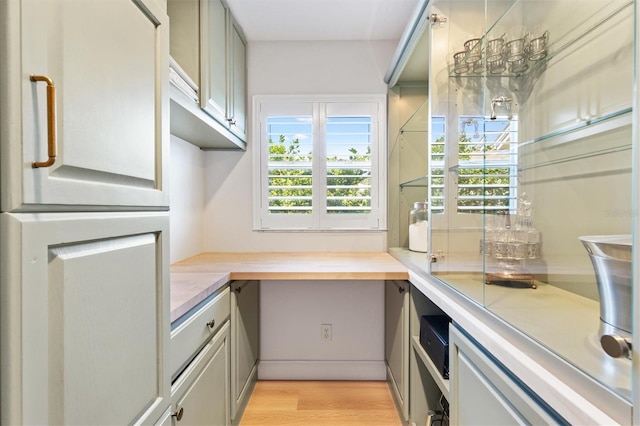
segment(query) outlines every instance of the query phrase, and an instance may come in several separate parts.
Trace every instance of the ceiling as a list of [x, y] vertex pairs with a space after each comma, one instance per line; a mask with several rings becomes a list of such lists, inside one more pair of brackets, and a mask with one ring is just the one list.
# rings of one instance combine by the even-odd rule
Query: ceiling
[[324, 41], [335, 40], [399, 40], [412, 15], [419, 0], [227, 0], [230, 9], [243, 30], [248, 41], [301, 41], [320, 40]]

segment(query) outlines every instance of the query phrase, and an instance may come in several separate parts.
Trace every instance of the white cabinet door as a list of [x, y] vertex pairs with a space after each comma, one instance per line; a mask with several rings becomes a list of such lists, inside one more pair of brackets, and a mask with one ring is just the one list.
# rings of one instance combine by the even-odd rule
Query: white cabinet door
[[201, 425], [224, 426], [230, 424], [229, 400], [230, 364], [230, 328], [228, 320], [217, 334], [205, 346], [175, 383], [172, 389], [173, 401], [172, 409], [173, 411], [174, 425]]
[[[78, 210], [79, 205], [94, 210], [127, 209], [139, 207], [168, 207], [168, 107], [169, 31], [165, 5], [161, 0], [61, 0], [57, 1], [22, 0], [1, 2], [0, 21], [6, 36], [2, 45], [0, 100], [2, 137], [1, 166], [8, 185], [2, 184], [2, 211]], [[33, 162], [47, 162], [50, 153], [49, 142], [55, 135], [55, 160], [52, 165], [33, 168]], [[30, 80], [32, 75], [46, 76], [54, 86], [55, 95], [50, 97], [49, 82]]]
[[200, 97], [201, 107], [214, 118], [225, 126], [229, 126], [227, 111], [228, 106], [227, 75], [227, 7], [219, 0], [201, 0], [201, 79], [200, 86], [201, 92]]
[[230, 17], [230, 40], [231, 44], [230, 49], [230, 69], [229, 73], [230, 77], [230, 86], [229, 113], [228, 111], [230, 130], [242, 140], [246, 140], [247, 122], [247, 104], [246, 99], [247, 95], [246, 78], [246, 43], [243, 37], [241, 29], [232, 17]]
[[1, 378], [0, 424], [118, 424], [156, 422], [170, 405], [169, 359], [168, 252], [169, 213], [79, 213], [19, 214], [1, 213], [0, 218], [0, 240], [2, 244], [2, 262], [0, 286], [0, 310], [2, 314], [2, 332], [0, 336]]

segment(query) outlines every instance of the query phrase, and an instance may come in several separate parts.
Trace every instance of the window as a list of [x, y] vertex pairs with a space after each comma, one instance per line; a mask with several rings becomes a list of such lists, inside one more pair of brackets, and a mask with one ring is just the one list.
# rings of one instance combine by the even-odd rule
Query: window
[[254, 99], [254, 109], [256, 118], [254, 135], [259, 138], [256, 151], [256, 198], [259, 208], [254, 209], [254, 228], [259, 229], [323, 230], [346, 229], [385, 229], [384, 210], [386, 175], [384, 167], [386, 151], [384, 142], [385, 96], [355, 96], [314, 98], [293, 96], [259, 96]]
[[[517, 121], [513, 119], [500, 118], [493, 120], [480, 116], [460, 116], [457, 123], [457, 143], [448, 146], [445, 129], [446, 117], [432, 117], [432, 137], [430, 157], [430, 173], [431, 209], [433, 214], [444, 213], [448, 205], [454, 206], [455, 212], [460, 214], [479, 213], [492, 213], [505, 214], [516, 211], [517, 194]], [[447, 161], [447, 153], [452, 157]], [[449, 187], [448, 194], [445, 186]]]

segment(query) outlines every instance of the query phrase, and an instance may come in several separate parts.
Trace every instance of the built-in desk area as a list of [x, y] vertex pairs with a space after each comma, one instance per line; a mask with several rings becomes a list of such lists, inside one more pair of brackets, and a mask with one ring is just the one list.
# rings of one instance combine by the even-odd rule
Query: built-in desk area
[[[351, 370], [377, 371], [377, 379], [384, 379], [384, 358], [382, 347], [384, 304], [382, 292], [386, 282], [406, 282], [409, 277], [408, 269], [394, 257], [385, 252], [283, 253], [203, 253], [172, 265], [170, 290], [172, 393], [175, 412], [190, 413], [190, 419], [216, 419], [216, 424], [237, 424], [257, 380], [259, 359], [261, 376], [271, 374], [283, 379], [303, 363], [276, 360], [266, 343], [285, 353], [287, 359], [297, 359], [296, 349], [309, 350], [320, 358], [319, 365], [339, 375]], [[317, 312], [338, 311], [342, 321], [339, 332], [344, 333], [345, 323], [361, 322], [368, 326], [368, 320], [379, 320], [375, 333], [381, 338], [368, 343], [376, 348], [374, 362], [347, 360], [336, 370], [335, 356], [340, 359], [344, 338], [325, 348], [338, 348], [331, 360], [322, 360], [322, 354], [314, 352], [313, 344], [322, 345], [319, 334], [311, 344], [294, 339], [291, 346], [285, 347], [260, 332], [265, 320], [273, 319], [273, 312], [284, 317], [275, 323], [276, 337], [289, 335], [284, 326], [298, 326], [309, 312], [303, 314], [291, 313], [292, 304], [280, 299], [272, 300], [268, 298], [271, 293], [260, 290], [266, 285], [288, 285], [287, 294], [295, 293], [302, 282], [340, 304], [323, 305], [316, 299], [302, 301], [311, 304]], [[369, 312], [353, 314], [349, 297], [343, 297], [344, 291], [359, 298], [366, 297], [380, 302], [371, 306], [366, 303]], [[217, 401], [214, 405], [199, 404], [202, 399]], [[229, 395], [230, 404], [226, 404], [220, 395]], [[372, 355], [362, 346], [359, 351]], [[359, 345], [349, 340], [350, 345]]]

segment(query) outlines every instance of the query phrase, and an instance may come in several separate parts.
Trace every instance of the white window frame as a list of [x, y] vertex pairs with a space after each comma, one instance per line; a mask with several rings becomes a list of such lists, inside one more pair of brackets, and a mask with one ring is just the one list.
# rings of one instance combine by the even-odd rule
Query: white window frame
[[[386, 95], [255, 95], [253, 99], [253, 118], [252, 123], [254, 187], [253, 229], [261, 231], [374, 231], [386, 230], [387, 225], [386, 218], [387, 202], [386, 187], [387, 183], [386, 112]], [[357, 115], [370, 114], [372, 118], [371, 129], [371, 209], [369, 213], [329, 214], [325, 212], [326, 200], [326, 153], [324, 122], [327, 110], [338, 109], [341, 113]], [[313, 185], [313, 209], [311, 214], [271, 214], [268, 210], [268, 164], [269, 144], [266, 121], [268, 116], [293, 116], [298, 115], [309, 110], [312, 115], [314, 148], [313, 159], [314, 178]]]

